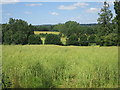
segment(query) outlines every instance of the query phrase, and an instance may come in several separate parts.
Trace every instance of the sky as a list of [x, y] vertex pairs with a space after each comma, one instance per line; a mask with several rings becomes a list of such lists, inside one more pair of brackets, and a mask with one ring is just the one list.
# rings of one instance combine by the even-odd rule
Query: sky
[[[21, 19], [26, 21], [30, 24], [36, 25], [51, 24], [65, 23], [67, 21], [75, 21], [81, 24], [84, 24], [97, 23], [98, 14], [103, 6], [103, 2], [78, 2], [75, 0], [76, 2], [70, 2], [72, 1], [66, 2], [52, 2], [56, 0], [52, 0], [51, 2], [43, 2], [37, 2], [37, 0], [35, 0], [33, 3], [33, 0], [30, 1], [32, 2], [25, 1], [27, 2], [22, 2], [22, 0], [21, 1], [14, 0], [14, 2], [8, 2], [7, 1], [2, 3], [2, 9], [0, 9], [0, 13], [2, 14], [2, 21], [0, 21], [0, 23], [4, 23], [8, 22], [9, 18]], [[115, 17], [113, 2], [109, 2], [110, 6], [110, 9], [113, 13]]]

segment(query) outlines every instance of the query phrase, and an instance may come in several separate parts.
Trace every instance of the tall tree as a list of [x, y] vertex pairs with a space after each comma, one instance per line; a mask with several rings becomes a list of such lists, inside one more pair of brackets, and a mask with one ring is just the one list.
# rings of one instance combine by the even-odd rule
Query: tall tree
[[116, 0], [114, 3], [114, 7], [116, 15], [117, 22], [119, 26], [119, 31], [120, 29], [120, 0]]
[[118, 43], [120, 46], [120, 0], [116, 0], [114, 3], [114, 7], [116, 15], [115, 20], [116, 18], [117, 25], [118, 37]]
[[[113, 32], [113, 28], [111, 27], [112, 25], [112, 19], [113, 15], [110, 9], [108, 8], [110, 7], [108, 3], [105, 1], [103, 7], [103, 9], [102, 7], [100, 13], [97, 14], [100, 16], [97, 21], [98, 21], [98, 26], [99, 24], [98, 29], [97, 33], [98, 31], [96, 39], [97, 44], [102, 45], [109, 45], [109, 43], [107, 43], [111, 41], [107, 41], [106, 42], [105, 37], [106, 37], [111, 33]], [[111, 38], [113, 37], [109, 37], [107, 38]], [[108, 39], [106, 40], [110, 40], [112, 39]]]
[[103, 7], [103, 9], [102, 7], [100, 13], [97, 14], [100, 16], [97, 21], [98, 21], [99, 26], [100, 26], [99, 28], [100, 32], [99, 30], [100, 33], [98, 34], [103, 35], [108, 35], [111, 31], [110, 25], [112, 20], [111, 20], [113, 16], [113, 15], [110, 9], [109, 10], [109, 5], [105, 0]]
[[60, 28], [60, 32], [66, 36], [68, 39], [72, 34], [77, 35], [80, 33], [80, 28], [81, 28], [80, 24], [74, 21], [68, 21], [64, 24], [61, 24]]
[[27, 44], [28, 43], [28, 39], [29, 35], [33, 34], [33, 29], [32, 31], [31, 24], [29, 27], [28, 23], [20, 19], [14, 19], [10, 18], [8, 24], [4, 25], [3, 26], [2, 30], [3, 34], [2, 37], [3, 35], [3, 43], [8, 44]]

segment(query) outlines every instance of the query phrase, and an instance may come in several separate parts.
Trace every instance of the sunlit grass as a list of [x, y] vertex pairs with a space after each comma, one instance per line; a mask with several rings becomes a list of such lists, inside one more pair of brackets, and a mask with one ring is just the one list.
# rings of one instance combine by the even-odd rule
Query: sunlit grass
[[67, 46], [47, 45], [4, 45], [3, 48], [3, 73], [9, 76], [11, 83], [12, 81], [12, 85], [11, 87], [34, 88], [43, 88], [41, 87], [51, 88], [55, 87], [56, 88], [97, 88], [95, 87], [103, 88], [107, 88], [118, 87], [118, 48], [116, 47], [105, 47], [87, 46], [89, 47]]

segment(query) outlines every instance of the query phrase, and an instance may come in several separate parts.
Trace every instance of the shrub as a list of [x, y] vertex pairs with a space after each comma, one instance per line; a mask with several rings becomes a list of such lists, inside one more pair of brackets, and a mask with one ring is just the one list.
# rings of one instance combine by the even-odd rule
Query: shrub
[[110, 34], [109, 34], [105, 36], [104, 37], [104, 46], [116, 46], [118, 43], [118, 35], [113, 33], [112, 33]]
[[72, 35], [67, 39], [66, 44], [69, 45], [79, 45], [78, 38], [76, 35]]
[[95, 35], [90, 35], [88, 39], [88, 42], [91, 43], [95, 43]]
[[86, 35], [81, 35], [80, 38], [80, 45], [83, 46], [88, 46], [88, 40]]
[[62, 43], [61, 44], [61, 40], [60, 36], [53, 34], [48, 34], [45, 39], [45, 44], [52, 44], [61, 45]]
[[42, 44], [42, 41], [40, 37], [36, 35], [30, 35], [28, 39], [28, 43], [31, 44]]
[[40, 33], [39, 36], [42, 37], [46, 37], [47, 35], [48, 34]]
[[88, 42], [90, 46], [92, 45], [96, 45], [95, 42], [96, 44], [95, 40], [96, 36], [94, 35], [90, 35], [88, 39]]

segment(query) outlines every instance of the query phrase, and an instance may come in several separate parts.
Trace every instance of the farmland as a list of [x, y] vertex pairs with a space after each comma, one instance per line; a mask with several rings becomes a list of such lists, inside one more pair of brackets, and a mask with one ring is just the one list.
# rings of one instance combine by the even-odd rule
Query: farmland
[[11, 82], [11, 83], [10, 87], [15, 88], [19, 87], [24, 88], [75, 88], [97, 88], [95, 87], [104, 88], [110, 88], [114, 87], [114, 88], [118, 87], [118, 48], [114, 46], [115, 47], [105, 47], [89, 46], [85, 47], [69, 46], [46, 45], [3, 45], [2, 48], [3, 49], [2, 54], [2, 65], [3, 63], [2, 71], [6, 77], [9, 77], [9, 79], [3, 78], [5, 82]]
[[34, 34], [57, 34], [58, 36], [59, 32], [47, 31], [34, 31]]

